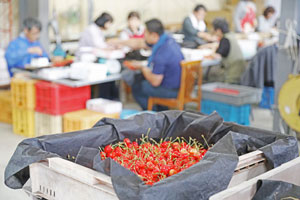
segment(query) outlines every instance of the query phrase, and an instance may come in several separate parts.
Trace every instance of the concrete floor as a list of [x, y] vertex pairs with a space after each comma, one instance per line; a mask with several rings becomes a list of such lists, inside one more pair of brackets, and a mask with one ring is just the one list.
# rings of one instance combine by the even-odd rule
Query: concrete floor
[[[10, 158], [14, 152], [17, 145], [20, 142], [25, 138], [23, 137], [12, 133], [12, 126], [8, 124], [0, 123], [0, 132], [1, 136], [0, 145], [0, 182], [1, 182], [0, 189], [0, 200], [26, 200], [31, 199], [21, 190], [13, 190], [9, 188], [4, 185], [4, 171], [7, 164]], [[273, 117], [271, 111], [265, 109], [253, 108], [253, 112], [254, 120], [251, 120], [251, 126], [268, 130], [272, 130]], [[136, 105], [127, 105], [126, 108], [137, 108]]]
[[8, 124], [0, 123], [0, 133], [1, 137], [0, 142], [0, 182], [0, 199], [3, 200], [27, 200], [31, 199], [27, 196], [27, 194], [21, 190], [15, 190], [11, 189], [4, 185], [4, 173], [6, 165], [7, 165], [10, 158], [14, 152], [19, 142], [20, 142], [25, 138], [21, 136], [14, 134], [13, 135], [12, 126]]

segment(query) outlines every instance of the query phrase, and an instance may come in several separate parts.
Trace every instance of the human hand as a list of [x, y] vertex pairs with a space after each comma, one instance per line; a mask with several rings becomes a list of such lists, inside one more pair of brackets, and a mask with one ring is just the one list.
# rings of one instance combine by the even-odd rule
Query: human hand
[[215, 35], [211, 35], [210, 41], [213, 42], [218, 42], [219, 41], [219, 37]]
[[220, 39], [215, 35], [213, 35], [209, 33], [205, 32], [198, 32], [198, 37], [199, 37], [209, 42], [216, 42]]
[[220, 43], [208, 43], [204, 44], [198, 47], [200, 49], [210, 49], [214, 50], [217, 49], [217, 48], [219, 44]]
[[118, 38], [111, 38], [106, 41], [107, 45], [111, 48], [117, 49], [123, 47], [124, 45], [122, 40]]
[[27, 52], [31, 54], [37, 54], [41, 56], [43, 54], [43, 50], [39, 47], [38, 46], [34, 47], [31, 47], [27, 49]]
[[131, 61], [125, 61], [123, 62], [124, 66], [125, 66], [132, 70], [141, 70], [142, 66], [143, 68], [143, 63], [140, 61], [133, 60]]
[[51, 62], [53, 63], [60, 62], [64, 60], [64, 57], [60, 56], [55, 56], [51, 58]]
[[220, 59], [223, 57], [218, 53], [215, 52], [210, 55], [203, 57], [206, 59], [212, 60], [215, 59]]

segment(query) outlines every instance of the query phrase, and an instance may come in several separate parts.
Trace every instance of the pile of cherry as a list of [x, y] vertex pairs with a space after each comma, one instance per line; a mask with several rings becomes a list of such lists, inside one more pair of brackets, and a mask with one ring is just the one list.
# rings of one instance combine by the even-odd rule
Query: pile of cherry
[[[121, 165], [135, 173], [147, 184], [150, 185], [161, 180], [180, 172], [199, 162], [203, 157], [207, 151], [197, 140], [190, 138], [187, 141], [183, 138], [177, 138], [173, 140], [162, 140], [159, 142], [148, 138], [148, 136], [143, 136], [140, 140], [140, 144], [136, 141], [131, 142], [127, 137], [123, 141], [113, 145], [108, 145], [103, 149], [100, 152], [101, 159], [103, 160], [109, 157]], [[206, 139], [202, 136], [204, 140]]]

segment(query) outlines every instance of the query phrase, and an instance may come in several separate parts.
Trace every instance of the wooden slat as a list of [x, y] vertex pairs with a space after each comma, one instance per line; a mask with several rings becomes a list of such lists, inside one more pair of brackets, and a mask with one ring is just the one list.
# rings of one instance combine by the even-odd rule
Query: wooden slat
[[245, 154], [241, 156], [239, 156], [239, 162], [237, 166], [235, 171], [237, 171], [249, 166], [260, 163], [261, 162], [265, 161], [265, 159], [263, 155], [263, 152], [259, 150], [258, 150], [256, 151], [255, 151]]
[[112, 184], [111, 179], [110, 177], [106, 175], [77, 164], [70, 161], [56, 157], [54, 158], [49, 158], [48, 160], [49, 164], [49, 168], [57, 172], [65, 175], [74, 179], [85, 183], [91, 185], [99, 184], [103, 184], [112, 188]]
[[[101, 173], [61, 158], [56, 157], [47, 159], [47, 162], [44, 161], [30, 165], [30, 175], [32, 182], [32, 192], [37, 195], [45, 198], [50, 197], [45, 194], [40, 189], [41, 185], [53, 190], [60, 198], [62, 194], [65, 199], [70, 199], [69, 196], [61, 193], [68, 190], [74, 186], [80, 189], [80, 185], [86, 189], [79, 194], [83, 197], [85, 193], [90, 194], [96, 192], [95, 197], [103, 196], [101, 194], [111, 197], [113, 199], [117, 197], [114, 191], [110, 177]], [[233, 186], [245, 181], [266, 171], [263, 155], [261, 151], [255, 151], [239, 157], [239, 163], [231, 181], [230, 186]], [[59, 185], [59, 187], [55, 185]]]
[[241, 200], [241, 199], [245, 200], [252, 199], [256, 192], [256, 185], [258, 180], [275, 180], [287, 182], [300, 186], [300, 177], [298, 172], [300, 171], [300, 157], [297, 158], [289, 162], [285, 163], [278, 167], [256, 177], [249, 180], [237, 186], [228, 189], [221, 192], [210, 197], [210, 200]]
[[32, 187], [32, 195], [36, 197], [42, 197], [51, 200], [62, 200], [60, 199], [67, 200], [82, 199], [97, 200], [101, 199], [110, 200], [114, 200], [118, 199], [113, 189], [105, 185], [98, 185], [100, 184], [91, 185], [84, 183], [86, 181], [79, 181], [71, 177], [64, 174], [59, 173], [55, 171], [48, 166], [43, 163], [35, 163], [30, 166], [30, 171]]

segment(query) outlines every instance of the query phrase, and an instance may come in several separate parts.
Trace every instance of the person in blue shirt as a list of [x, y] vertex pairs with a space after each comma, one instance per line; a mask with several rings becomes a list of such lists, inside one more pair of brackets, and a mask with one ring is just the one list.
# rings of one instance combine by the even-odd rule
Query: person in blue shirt
[[12, 69], [13, 68], [23, 68], [30, 63], [33, 58], [45, 57], [49, 58], [47, 54], [43, 48], [38, 40], [39, 38], [42, 27], [41, 23], [37, 20], [33, 18], [28, 18], [23, 21], [24, 28], [23, 32], [14, 40], [10, 42], [7, 48], [5, 53], [5, 57], [7, 62], [8, 68], [9, 73], [11, 77], [13, 76]]
[[180, 85], [181, 73], [181, 68], [180, 63], [184, 58], [179, 45], [175, 41], [172, 37], [165, 33], [164, 28], [161, 22], [157, 19], [153, 19], [146, 22], [145, 40], [148, 45], [152, 46], [152, 53], [148, 60], [148, 66], [134, 66], [138, 69], [140, 69], [144, 79], [135, 81], [132, 87], [133, 96], [143, 110], [147, 110], [148, 101], [149, 97], [176, 98], [177, 96]]

